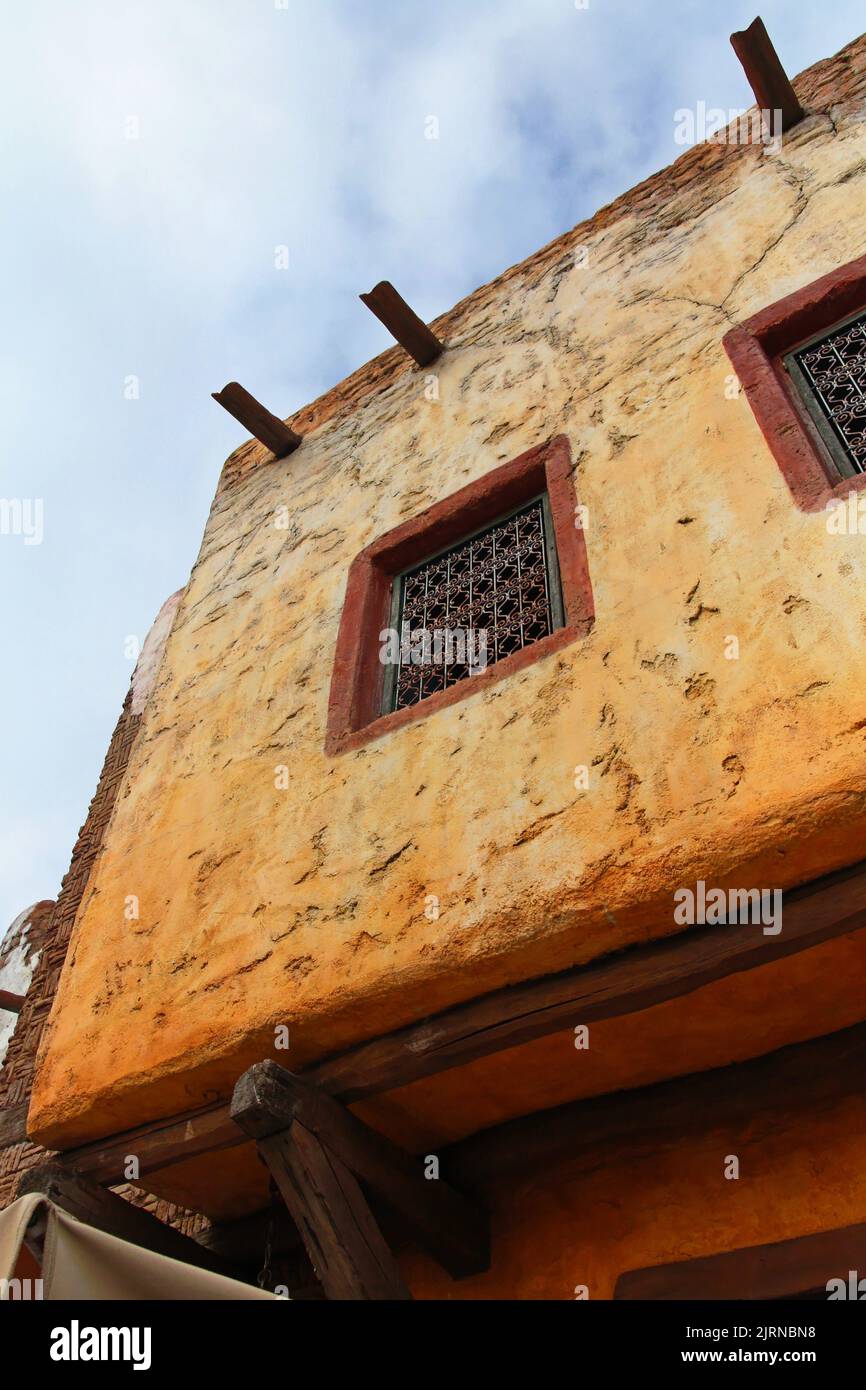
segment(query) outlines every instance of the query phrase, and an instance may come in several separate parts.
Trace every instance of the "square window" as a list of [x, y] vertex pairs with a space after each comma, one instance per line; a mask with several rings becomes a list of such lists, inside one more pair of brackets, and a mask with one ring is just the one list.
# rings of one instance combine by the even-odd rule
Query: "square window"
[[848, 477], [866, 473], [866, 310], [817, 336], [782, 358], [784, 365], [827, 448], [840, 477]]
[[360, 745], [475, 693], [480, 687], [502, 679], [590, 632], [594, 616], [581, 511], [576, 505], [569, 443], [561, 436], [500, 467], [377, 540], [356, 558], [350, 569], [332, 677], [326, 749], [335, 754]]
[[767, 308], [726, 334], [724, 344], [758, 423], [798, 505], [806, 511], [820, 510], [832, 501], [866, 485], [866, 255], [846, 265]]
[[527, 648], [564, 625], [558, 568], [549, 499], [546, 493], [457, 543], [442, 555], [434, 556], [393, 578], [390, 631], [396, 633], [395, 658], [385, 670], [382, 714], [409, 707], [483, 671], [491, 665]]

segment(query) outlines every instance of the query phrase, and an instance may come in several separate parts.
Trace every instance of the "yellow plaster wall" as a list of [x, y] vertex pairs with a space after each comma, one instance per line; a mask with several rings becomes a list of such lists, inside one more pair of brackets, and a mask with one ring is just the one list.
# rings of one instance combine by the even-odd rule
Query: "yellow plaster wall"
[[[578, 228], [588, 264], [574, 257], [574, 237], [463, 304], [436, 369], [440, 400], [426, 399], [424, 374], [405, 372], [314, 430], [290, 459], [258, 466], [218, 493], [104, 845], [84, 898], [43, 1048], [31, 1105], [30, 1132], [43, 1142], [67, 1144], [182, 1109], [229, 1089], [242, 1066], [272, 1050], [275, 1024], [289, 1024], [293, 1067], [514, 979], [545, 973], [673, 929], [671, 891], [695, 880], [784, 887], [863, 855], [866, 718], [864, 667], [866, 548], [861, 537], [828, 537], [823, 516], [798, 512], [744, 398], [729, 399], [722, 336], [731, 324], [862, 253], [866, 242], [866, 134], [862, 99], [808, 117], [773, 158], [756, 149], [727, 151], [715, 201], [704, 181]], [[349, 563], [376, 536], [552, 434], [571, 438], [579, 499], [589, 508], [588, 550], [597, 617], [591, 636], [456, 705], [347, 756], [327, 758], [323, 745], [332, 660]], [[591, 767], [591, 790], [575, 792], [575, 766]], [[424, 917], [426, 895], [439, 895], [440, 919]], [[274, 787], [279, 765], [291, 769], [288, 791]], [[739, 639], [739, 660], [725, 659], [728, 636]], [[289, 529], [275, 526], [279, 508], [288, 507]]]

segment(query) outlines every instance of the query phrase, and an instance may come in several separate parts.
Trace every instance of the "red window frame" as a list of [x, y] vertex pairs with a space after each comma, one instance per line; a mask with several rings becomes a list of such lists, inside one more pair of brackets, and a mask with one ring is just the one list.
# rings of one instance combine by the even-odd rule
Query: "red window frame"
[[[325, 747], [331, 756], [354, 749], [469, 697], [588, 634], [594, 622], [594, 606], [583, 527], [579, 526], [570, 444], [562, 434], [508, 462], [377, 539], [355, 558], [349, 571], [332, 676]], [[565, 624], [538, 641], [414, 705], [380, 714], [384, 669], [379, 659], [380, 634], [389, 624], [391, 589], [394, 577], [496, 520], [498, 516], [544, 492], [548, 494], [558, 560]]]
[[866, 256], [862, 256], [768, 307], [727, 333], [723, 341], [756, 419], [800, 510], [811, 512], [822, 510], [832, 501], [866, 487], [866, 474], [840, 478], [828, 449], [782, 364], [782, 358], [801, 344], [866, 308]]

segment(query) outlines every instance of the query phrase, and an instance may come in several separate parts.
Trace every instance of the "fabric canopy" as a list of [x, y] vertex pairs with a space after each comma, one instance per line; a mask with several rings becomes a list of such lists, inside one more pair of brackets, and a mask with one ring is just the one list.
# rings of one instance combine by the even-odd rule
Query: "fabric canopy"
[[[47, 1300], [272, 1300], [277, 1296], [232, 1279], [181, 1262], [130, 1243], [80, 1222], [44, 1197], [35, 1192], [22, 1197], [0, 1213], [0, 1281], [14, 1280], [29, 1226], [39, 1230], [40, 1239], [44, 1228], [44, 1243], [41, 1263], [42, 1297]], [[0, 1298], [18, 1297], [4, 1281], [0, 1286]]]

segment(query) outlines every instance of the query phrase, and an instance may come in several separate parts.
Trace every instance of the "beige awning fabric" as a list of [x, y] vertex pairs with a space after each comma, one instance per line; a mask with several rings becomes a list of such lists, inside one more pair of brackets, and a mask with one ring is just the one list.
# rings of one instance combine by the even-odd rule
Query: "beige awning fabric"
[[[28, 1227], [45, 1227], [41, 1274], [44, 1300], [157, 1300], [161, 1301], [274, 1299], [276, 1295], [144, 1249], [82, 1223], [38, 1193], [24, 1196], [0, 1213], [0, 1281], [13, 1281]], [[0, 1298], [15, 1297], [5, 1282], [0, 1285]]]

